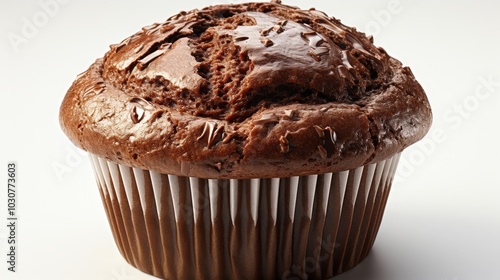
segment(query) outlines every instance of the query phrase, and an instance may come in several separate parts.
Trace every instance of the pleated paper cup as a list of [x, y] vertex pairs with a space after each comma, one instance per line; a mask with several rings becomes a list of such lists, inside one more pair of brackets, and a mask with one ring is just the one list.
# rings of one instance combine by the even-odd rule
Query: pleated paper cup
[[342, 172], [282, 178], [260, 179], [205, 179], [164, 174], [117, 164], [94, 155], [90, 155], [99, 188], [115, 241], [120, 252], [129, 263], [144, 272], [165, 279], [326, 279], [343, 272], [355, 266], [365, 258], [371, 249], [381, 222], [393, 178], [400, 155], [398, 154], [389, 159]]

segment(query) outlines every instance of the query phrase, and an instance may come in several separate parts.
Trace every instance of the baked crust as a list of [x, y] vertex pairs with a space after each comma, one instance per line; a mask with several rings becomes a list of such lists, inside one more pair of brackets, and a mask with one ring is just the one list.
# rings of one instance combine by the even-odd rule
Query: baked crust
[[204, 178], [260, 178], [293, 176], [342, 171], [386, 159], [422, 138], [428, 132], [432, 118], [431, 110], [424, 91], [408, 68], [373, 44], [372, 39], [317, 10], [306, 10], [275, 3], [255, 3], [213, 6], [200, 10], [179, 13], [163, 23], [151, 25], [116, 45], [76, 79], [63, 100], [60, 112], [60, 122], [65, 133], [80, 148], [115, 162], [163, 173]]

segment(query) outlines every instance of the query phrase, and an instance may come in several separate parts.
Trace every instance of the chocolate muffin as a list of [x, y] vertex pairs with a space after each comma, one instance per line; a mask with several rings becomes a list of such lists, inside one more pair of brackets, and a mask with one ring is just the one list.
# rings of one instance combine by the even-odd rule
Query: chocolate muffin
[[101, 194], [118, 248], [127, 261], [144, 272], [167, 279], [326, 279], [353, 267], [366, 257], [375, 240], [400, 154], [407, 147], [422, 138], [430, 127], [432, 115], [425, 93], [409, 69], [374, 44], [372, 38], [315, 9], [303, 10], [273, 1], [269, 3], [255, 3], [219, 5], [177, 14], [162, 23], [153, 24], [115, 45], [76, 79], [63, 100], [60, 112], [60, 122], [65, 133], [77, 146], [89, 152]]

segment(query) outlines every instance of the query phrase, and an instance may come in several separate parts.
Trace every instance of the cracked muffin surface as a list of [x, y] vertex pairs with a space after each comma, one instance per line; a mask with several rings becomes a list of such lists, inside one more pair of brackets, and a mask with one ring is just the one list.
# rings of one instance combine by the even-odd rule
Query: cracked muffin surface
[[70, 139], [82, 149], [115, 162], [163, 173], [204, 178], [262, 178], [294, 176], [342, 171], [386, 159], [422, 138], [430, 127], [432, 115], [425, 93], [409, 69], [374, 44], [372, 38], [317, 10], [304, 10], [274, 2], [210, 6], [203, 9], [180, 13], [163, 22], [148, 26], [120, 43], [111, 46], [109, 51], [76, 79], [63, 100], [60, 113], [61, 126]]

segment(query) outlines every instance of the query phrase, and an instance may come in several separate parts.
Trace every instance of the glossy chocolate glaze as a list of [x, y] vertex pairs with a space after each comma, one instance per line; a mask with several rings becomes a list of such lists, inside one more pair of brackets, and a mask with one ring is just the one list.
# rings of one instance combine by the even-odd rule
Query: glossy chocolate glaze
[[270, 3], [255, 3], [232, 5], [220, 5], [178, 14], [161, 23], [154, 23], [114, 46], [74, 82], [63, 101], [60, 114], [61, 126], [70, 139], [81, 148], [115, 162], [163, 173], [204, 178], [268, 178], [342, 171], [386, 159], [422, 138], [430, 127], [432, 115], [425, 93], [409, 69], [374, 45], [372, 39], [317, 10], [303, 10], [274, 1]]

